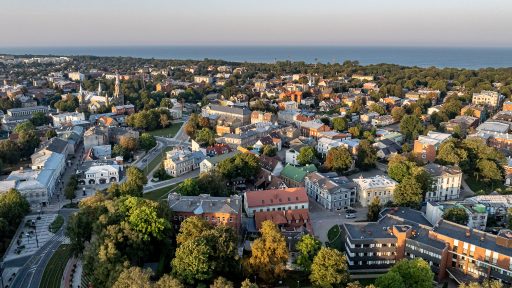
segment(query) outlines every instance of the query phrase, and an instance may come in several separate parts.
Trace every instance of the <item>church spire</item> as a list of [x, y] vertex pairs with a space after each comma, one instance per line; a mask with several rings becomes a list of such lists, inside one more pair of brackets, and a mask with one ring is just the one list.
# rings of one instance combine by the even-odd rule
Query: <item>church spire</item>
[[116, 99], [119, 98], [120, 92], [120, 84], [119, 75], [117, 71], [116, 70], [115, 86], [114, 92], [114, 96]]
[[98, 85], [98, 91], [97, 92], [98, 96], [100, 96], [102, 92], [101, 82], [99, 82]]

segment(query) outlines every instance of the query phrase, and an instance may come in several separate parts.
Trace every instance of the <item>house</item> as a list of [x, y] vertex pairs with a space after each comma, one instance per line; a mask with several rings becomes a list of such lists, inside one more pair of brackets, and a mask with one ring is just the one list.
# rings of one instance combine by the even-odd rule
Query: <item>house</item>
[[381, 115], [383, 116], [378, 116], [373, 118], [371, 121], [372, 125], [376, 126], [377, 127], [381, 127], [391, 125], [395, 123], [397, 123], [391, 115]]
[[282, 211], [304, 209], [309, 209], [308, 198], [304, 187], [294, 187], [296, 188], [276, 189], [266, 190], [248, 191], [244, 193], [244, 207], [246, 212], [249, 217], [254, 217], [256, 212]]
[[287, 187], [304, 187], [305, 183], [305, 177], [310, 173], [318, 171], [315, 165], [311, 164], [304, 166], [296, 166], [287, 164], [283, 169], [280, 174], [280, 178], [283, 180]]
[[225, 144], [220, 144], [216, 143], [212, 146], [208, 146], [205, 150], [206, 156], [212, 157], [220, 155], [229, 153], [233, 151], [231, 147], [229, 145]]
[[204, 159], [204, 154], [198, 151], [194, 152], [182, 147], [175, 147], [173, 150], [166, 152], [166, 158], [163, 162], [164, 168], [168, 174], [174, 177], [177, 177], [197, 169], [199, 168], [200, 164]]
[[462, 178], [462, 172], [460, 168], [455, 166], [444, 166], [434, 163], [430, 163], [424, 166], [425, 171], [431, 175], [433, 181], [431, 190], [426, 193], [425, 197], [425, 201], [444, 201], [458, 199], [460, 195], [460, 189]]
[[402, 149], [400, 145], [399, 145], [395, 142], [389, 139], [383, 139], [374, 143], [372, 146], [376, 149], [377, 153], [376, 153], [378, 158], [387, 160], [388, 159], [393, 155], [400, 153]]
[[212, 84], [213, 82], [213, 77], [207, 76], [194, 76], [194, 83], [201, 84]]
[[393, 192], [395, 188], [398, 183], [387, 176], [377, 175], [377, 176], [366, 178], [361, 177], [353, 179], [356, 185], [357, 193], [357, 198], [359, 203], [362, 207], [366, 207], [372, 202], [374, 198], [378, 197], [382, 206], [389, 202], [393, 200]]
[[286, 164], [299, 165], [297, 159], [298, 154], [299, 156], [299, 151], [298, 151], [293, 148], [289, 148], [291, 149], [287, 149], [285, 153], [285, 162]]
[[275, 122], [277, 117], [276, 116], [275, 114], [269, 112], [253, 111], [251, 114], [251, 123], [270, 122]]
[[308, 174], [305, 178], [305, 185], [308, 196], [314, 200], [327, 210], [332, 211], [353, 205], [356, 199], [356, 191], [355, 184], [346, 177], [340, 177], [335, 173], [328, 173], [324, 174], [316, 172]]
[[201, 161], [199, 166], [200, 168], [200, 173], [206, 173], [211, 171], [221, 162], [227, 159], [229, 159], [235, 156], [241, 152], [237, 151], [234, 151], [232, 152], [226, 153], [218, 155], [211, 157], [207, 157]]
[[173, 217], [172, 222], [174, 226], [174, 229], [179, 230], [180, 223], [190, 217], [198, 217], [213, 225], [217, 226], [224, 225], [233, 228], [236, 233], [241, 232], [242, 214], [242, 201], [241, 197], [237, 195], [233, 195], [229, 197], [214, 197], [206, 194], [202, 194], [198, 196], [183, 196], [177, 193], [169, 193], [167, 200], [169, 207], [173, 212]]
[[50, 117], [52, 118], [53, 126], [57, 128], [64, 126], [68, 126], [81, 125], [89, 123], [85, 121], [85, 115], [82, 111], [82, 113], [76, 112], [68, 112], [70, 113], [51, 114]]
[[323, 156], [326, 156], [330, 149], [335, 148], [342, 146], [344, 146], [343, 141], [338, 139], [322, 138], [318, 139], [316, 148], [317, 152]]
[[329, 126], [326, 125], [321, 122], [313, 121], [310, 121], [303, 123], [300, 128], [301, 132], [301, 135], [307, 137], [318, 138], [320, 132], [325, 132], [330, 130]]
[[271, 157], [263, 155], [259, 155], [259, 161], [262, 169], [264, 169], [269, 172], [274, 176], [279, 176], [284, 167], [283, 166], [280, 160], [276, 157]]
[[83, 185], [90, 185], [101, 184], [114, 183], [119, 182], [121, 177], [120, 175], [123, 168], [114, 161], [112, 160], [97, 160], [95, 161], [87, 161], [82, 163], [77, 169], [76, 174], [78, 177], [78, 182]]
[[474, 105], [470, 104], [472, 105], [467, 105], [461, 108], [460, 116], [472, 116], [478, 118], [480, 123], [484, 122], [487, 118], [488, 111], [486, 106], [482, 105]]
[[135, 113], [135, 109], [134, 105], [130, 104], [126, 105], [124, 105], [112, 106], [112, 113], [116, 114], [117, 115], [130, 115], [134, 113]]
[[108, 129], [100, 127], [94, 126], [90, 128], [84, 133], [84, 149], [86, 150], [94, 146], [97, 146], [109, 144]]
[[417, 140], [415, 140], [413, 149], [413, 153], [416, 158], [420, 161], [427, 162], [433, 162], [435, 159], [437, 151], [441, 144], [446, 141], [452, 137], [452, 135], [448, 133], [443, 133], [439, 132], [429, 131], [426, 136], [420, 135]]

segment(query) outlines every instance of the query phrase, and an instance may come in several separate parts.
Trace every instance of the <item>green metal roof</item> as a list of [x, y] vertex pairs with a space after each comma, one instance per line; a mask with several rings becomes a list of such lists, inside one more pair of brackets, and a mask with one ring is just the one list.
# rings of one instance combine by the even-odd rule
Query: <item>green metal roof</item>
[[280, 176], [285, 177], [297, 182], [302, 182], [306, 176], [309, 173], [317, 171], [316, 166], [312, 164], [311, 164], [304, 166], [295, 166], [288, 164], [283, 168], [283, 169]]

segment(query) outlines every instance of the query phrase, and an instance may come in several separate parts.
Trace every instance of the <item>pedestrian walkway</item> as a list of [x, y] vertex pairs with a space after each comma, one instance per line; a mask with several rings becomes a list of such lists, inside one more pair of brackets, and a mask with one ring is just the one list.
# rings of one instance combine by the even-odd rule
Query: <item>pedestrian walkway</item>
[[[38, 251], [46, 242], [55, 235], [49, 231], [49, 225], [54, 221], [58, 214], [43, 214], [41, 215], [30, 215], [25, 217], [20, 225], [22, 225], [21, 229], [19, 229], [14, 237], [13, 237], [11, 245], [5, 255], [4, 261], [31, 255]], [[35, 224], [35, 227], [31, 225], [33, 220]]]

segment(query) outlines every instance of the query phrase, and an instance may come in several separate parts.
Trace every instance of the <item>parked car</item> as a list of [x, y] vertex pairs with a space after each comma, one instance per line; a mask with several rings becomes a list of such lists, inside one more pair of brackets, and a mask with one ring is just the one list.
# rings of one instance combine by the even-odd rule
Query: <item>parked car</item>
[[352, 219], [356, 218], [356, 215], [352, 213], [348, 213], [350, 214], [346, 214], [345, 218], [348, 219]]

